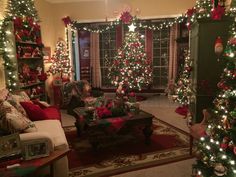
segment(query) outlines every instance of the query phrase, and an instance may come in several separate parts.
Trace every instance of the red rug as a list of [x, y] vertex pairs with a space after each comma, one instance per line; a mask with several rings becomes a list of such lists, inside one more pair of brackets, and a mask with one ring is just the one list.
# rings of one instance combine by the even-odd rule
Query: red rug
[[69, 127], [65, 129], [67, 139], [72, 150], [71, 151], [68, 156], [69, 160], [70, 177], [79, 177], [84, 176], [88, 177], [97, 176], [107, 176], [153, 166], [159, 165], [189, 158], [189, 136], [184, 132], [160, 120], [155, 118], [153, 122], [153, 134], [151, 138], [151, 144], [147, 146], [144, 142], [144, 137], [141, 130], [138, 129], [127, 135], [115, 135], [108, 138], [106, 143], [102, 142], [96, 152], [94, 151], [88, 141], [86, 136], [78, 138], [75, 128]]

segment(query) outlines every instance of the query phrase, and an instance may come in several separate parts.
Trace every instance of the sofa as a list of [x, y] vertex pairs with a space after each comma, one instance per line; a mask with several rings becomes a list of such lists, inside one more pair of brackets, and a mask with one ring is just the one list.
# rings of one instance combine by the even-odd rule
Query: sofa
[[[49, 148], [50, 152], [57, 150], [65, 149], [69, 149], [68, 143], [63, 130], [60, 119], [59, 117], [52, 117], [56, 115], [50, 114], [44, 114], [45, 118], [31, 121], [29, 117], [34, 117], [34, 115], [28, 115], [28, 113], [21, 104], [23, 102], [34, 103], [30, 99], [24, 92], [20, 92], [16, 94], [11, 94], [5, 89], [0, 90], [1, 95], [0, 98], [0, 130], [6, 134], [15, 133], [19, 133], [21, 142], [31, 141], [36, 140], [41, 140], [39, 139], [46, 140], [49, 144]], [[68, 177], [68, 160], [66, 156], [53, 163], [54, 173], [55, 177]], [[57, 109], [55, 107], [51, 107], [47, 103], [43, 102], [38, 102], [46, 108], [44, 110], [55, 110]], [[49, 172], [49, 167], [42, 169], [40, 173], [44, 174]], [[36, 118], [40, 116], [35, 115]]]

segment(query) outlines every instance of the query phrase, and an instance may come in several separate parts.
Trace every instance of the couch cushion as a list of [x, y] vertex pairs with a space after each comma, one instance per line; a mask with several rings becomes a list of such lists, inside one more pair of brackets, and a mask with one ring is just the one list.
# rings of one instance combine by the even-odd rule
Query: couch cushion
[[37, 131], [35, 124], [26, 117], [7, 101], [5, 101], [0, 104], [0, 109], [3, 113], [1, 117], [0, 124], [1, 128], [8, 131], [12, 133], [19, 132], [32, 132]]
[[69, 148], [66, 137], [65, 136], [63, 129], [59, 120], [44, 120], [42, 121], [36, 121], [34, 122], [39, 132], [47, 132], [51, 137], [53, 141], [54, 145], [54, 149], [56, 150], [61, 149], [65, 149]]

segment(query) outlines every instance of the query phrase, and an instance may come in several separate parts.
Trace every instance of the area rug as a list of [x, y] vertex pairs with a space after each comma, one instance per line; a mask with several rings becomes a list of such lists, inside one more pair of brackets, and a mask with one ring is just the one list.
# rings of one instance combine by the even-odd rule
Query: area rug
[[144, 142], [144, 137], [141, 130], [138, 129], [129, 134], [109, 136], [106, 143], [103, 142], [96, 151], [92, 148], [86, 136], [86, 135], [78, 137], [75, 127], [68, 127], [64, 128], [69, 145], [70, 145], [71, 151], [68, 156], [70, 172], [68, 177], [100, 177], [113, 175], [126, 172], [169, 163], [191, 158], [189, 154], [189, 135], [181, 130], [171, 125], [156, 118], [153, 118], [153, 134], [151, 138], [151, 144], [147, 145]]

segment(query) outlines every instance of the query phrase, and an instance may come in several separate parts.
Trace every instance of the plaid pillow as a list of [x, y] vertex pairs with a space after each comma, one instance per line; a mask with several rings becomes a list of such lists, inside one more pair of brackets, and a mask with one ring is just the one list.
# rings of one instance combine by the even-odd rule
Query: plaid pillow
[[11, 94], [9, 95], [7, 100], [8, 100], [9, 103], [13, 106], [20, 112], [24, 115], [27, 116], [27, 114], [23, 107], [21, 106], [20, 102], [30, 101], [30, 99], [26, 93], [22, 91], [21, 93], [20, 91], [17, 95]]
[[0, 128], [7, 131], [11, 133], [22, 132], [32, 132], [37, 131], [37, 130], [34, 123], [21, 113], [13, 106], [7, 101], [5, 101], [0, 104], [1, 115]]

